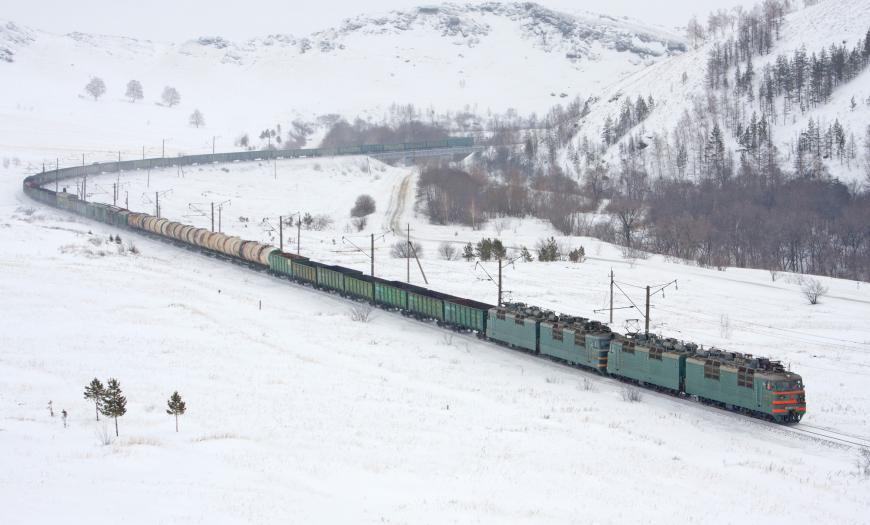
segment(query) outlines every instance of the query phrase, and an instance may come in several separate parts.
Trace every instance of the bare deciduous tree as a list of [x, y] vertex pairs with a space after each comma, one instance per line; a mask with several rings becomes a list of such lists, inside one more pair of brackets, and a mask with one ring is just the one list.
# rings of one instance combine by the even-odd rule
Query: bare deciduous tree
[[137, 80], [133, 79], [135, 80], [131, 80], [127, 83], [125, 96], [130, 99], [131, 102], [135, 102], [142, 99], [144, 97], [142, 84]]
[[162, 92], [161, 99], [166, 106], [172, 107], [180, 103], [181, 98], [179, 93], [176, 88], [170, 86], [166, 86]]
[[801, 288], [802, 292], [811, 305], [815, 305], [819, 303], [820, 298], [828, 292], [828, 288], [826, 287], [817, 279], [810, 278], [805, 280]]
[[106, 92], [106, 86], [104, 82], [101, 78], [97, 77], [93, 77], [85, 86], [85, 90], [89, 95], [93, 97], [95, 101], [100, 97]]
[[190, 124], [195, 126], [197, 129], [205, 124], [204, 116], [199, 109], [195, 109], [193, 113], [190, 115], [189, 120]]

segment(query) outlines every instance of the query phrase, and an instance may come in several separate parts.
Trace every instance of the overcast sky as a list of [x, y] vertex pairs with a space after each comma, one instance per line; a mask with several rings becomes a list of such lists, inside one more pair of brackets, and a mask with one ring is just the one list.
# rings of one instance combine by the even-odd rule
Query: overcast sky
[[[277, 33], [306, 34], [335, 25], [343, 19], [362, 13], [377, 13], [393, 9], [441, 3], [422, 0], [369, 0], [365, 2], [342, 0], [255, 0], [250, 2], [214, 0], [8, 0], [0, 11], [0, 17], [36, 28], [58, 33], [77, 31], [162, 40], [178, 41], [204, 35], [219, 35], [235, 40]], [[704, 18], [711, 9], [754, 4], [753, 0], [537, 0], [541, 4], [556, 9], [568, 11], [591, 11], [634, 18], [643, 22], [670, 28], [683, 25], [693, 13]]]

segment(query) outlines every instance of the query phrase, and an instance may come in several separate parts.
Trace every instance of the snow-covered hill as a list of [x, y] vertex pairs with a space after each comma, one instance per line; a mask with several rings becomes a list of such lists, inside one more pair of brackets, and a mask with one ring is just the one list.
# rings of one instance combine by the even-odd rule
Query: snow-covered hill
[[[672, 133], [681, 126], [680, 120], [686, 112], [696, 120], [707, 117], [711, 122], [718, 121], [726, 134], [731, 149], [737, 150], [736, 138], [728, 130], [723, 113], [715, 114], [710, 108], [722, 105], [722, 99], [713, 104], [706, 94], [708, 57], [713, 46], [734, 34], [726, 32], [695, 49], [667, 58], [626, 78], [618, 80], [596, 95], [597, 101], [591, 105], [591, 112], [579, 121], [575, 145], [579, 148], [584, 136], [599, 141], [608, 116], [618, 119], [621, 106], [627, 98], [633, 101], [639, 96], [655, 98], [656, 108], [645, 121], [633, 129], [651, 141], [653, 134], [669, 137], [673, 146]], [[850, 49], [865, 36], [870, 26], [870, 0], [827, 0], [810, 7], [797, 10], [786, 16], [778, 39], [769, 54], [756, 57], [753, 61], [756, 81], [753, 89], [758, 90], [758, 79], [765, 65], [773, 64], [779, 54], [792, 55], [804, 45], [809, 54], [834, 45], [845, 45]], [[865, 71], [856, 78], [836, 88], [828, 103], [809, 108], [803, 114], [796, 108], [785, 117], [781, 114], [771, 122], [774, 142], [787, 162], [791, 147], [801, 130], [805, 130], [809, 119], [823, 122], [825, 127], [837, 120], [855, 134], [859, 147], [867, 124], [870, 120], [870, 105], [864, 103], [870, 96], [870, 72]], [[863, 177], [859, 163], [852, 163], [852, 169], [837, 162], [827, 162], [831, 173], [847, 181]], [[756, 102], [744, 101], [746, 119], [755, 111], [761, 114]], [[612, 161], [618, 154], [618, 145], [610, 147], [609, 157]], [[850, 108], [852, 96], [859, 103], [855, 109]], [[781, 96], [776, 103], [781, 106]]]
[[679, 37], [635, 23], [595, 14], [579, 16], [553, 11], [532, 3], [501, 4], [493, 3], [464, 6], [449, 4], [348, 19], [339, 26], [303, 36], [274, 35], [236, 43], [220, 37], [203, 37], [180, 43], [155, 42], [118, 37], [77, 33], [57, 35], [8, 23], [0, 25], [0, 53], [3, 78], [17, 81], [4, 87], [3, 107], [76, 112], [77, 117], [99, 111], [92, 104], [77, 108], [75, 99], [92, 75], [104, 78], [108, 88], [103, 105], [123, 99], [125, 83], [133, 77], [143, 81], [146, 105], [157, 101], [164, 84], [178, 87], [184, 107], [199, 106], [215, 125], [239, 131], [247, 125], [264, 127], [281, 118], [337, 112], [352, 116], [367, 112], [378, 115], [392, 103], [449, 109], [472, 107], [502, 111], [512, 106], [521, 112], [544, 111], [565, 96], [588, 93], [686, 49]]

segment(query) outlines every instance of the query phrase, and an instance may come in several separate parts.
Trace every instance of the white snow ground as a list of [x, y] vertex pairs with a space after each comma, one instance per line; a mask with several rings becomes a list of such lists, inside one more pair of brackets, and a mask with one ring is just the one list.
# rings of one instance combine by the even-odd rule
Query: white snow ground
[[[90, 522], [94, 515], [121, 516], [129, 523], [391, 522], [396, 523], [731, 522], [749, 514], [770, 523], [822, 522], [867, 523], [870, 494], [857, 469], [857, 451], [811, 440], [755, 421], [647, 392], [640, 403], [624, 403], [617, 383], [378, 310], [368, 324], [349, 322], [347, 301], [124, 232], [142, 254], [100, 256], [90, 239], [104, 239], [117, 231], [28, 202], [18, 188], [23, 167], [3, 172], [0, 295], [11, 299], [0, 322], [0, 455], [0, 500], [6, 523]], [[870, 292], [866, 285], [826, 279], [832, 294], [815, 308], [804, 304], [793, 278], [745, 270], [719, 272], [659, 260], [624, 261], [613, 247], [588, 239], [573, 239], [585, 246], [591, 259], [583, 264], [519, 264], [505, 273], [513, 298], [581, 314], [603, 305], [608, 271], [614, 266], [618, 279], [641, 284], [680, 278], [680, 288], [655, 301], [655, 326], [668, 334], [785, 359], [806, 378], [810, 411], [804, 422], [868, 436], [866, 380]], [[335, 230], [303, 233], [302, 253], [366, 269], [365, 258], [339, 245], [355, 194], [397, 186], [409, 172], [372, 162], [372, 176], [361, 158], [279, 162], [277, 182], [270, 165], [240, 164], [186, 171], [183, 179], [173, 170], [151, 173], [151, 187], [173, 188], [162, 201], [165, 216], [184, 217], [187, 203], [209, 189], [232, 198], [231, 217], [281, 213], [298, 209], [334, 214]], [[439, 260], [436, 239], [477, 240], [483, 232], [428, 226], [405, 207], [397, 220], [412, 220], [413, 235], [425, 243], [423, 263], [432, 287], [491, 301], [496, 288], [476, 278], [472, 263]], [[120, 423], [121, 437], [105, 447], [81, 387], [94, 376], [119, 378], [130, 402]], [[546, 232], [540, 223], [512, 221], [501, 236], [528, 245]], [[178, 434], [164, 411], [165, 399], [177, 388], [189, 403]], [[378, 246], [378, 274], [403, 277], [405, 263], [386, 257], [388, 238]], [[394, 219], [395, 208], [379, 198], [374, 230]], [[70, 429], [48, 415], [47, 400], [70, 411]], [[257, 239], [256, 230], [229, 219], [223, 228]], [[145, 173], [125, 173], [132, 195]], [[721, 314], [730, 315], [730, 335], [720, 329]], [[115, 175], [106, 175], [90, 187], [110, 185]]]

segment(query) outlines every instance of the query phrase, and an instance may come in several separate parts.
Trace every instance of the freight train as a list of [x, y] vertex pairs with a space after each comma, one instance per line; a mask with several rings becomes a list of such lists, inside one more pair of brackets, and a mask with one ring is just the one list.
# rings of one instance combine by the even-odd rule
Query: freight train
[[[115, 163], [44, 172], [25, 178], [23, 192], [38, 201], [116, 227], [130, 229], [245, 264], [295, 282], [383, 308], [454, 330], [471, 332], [488, 341], [545, 357], [644, 387], [780, 423], [797, 423], [806, 412], [805, 390], [801, 376], [785, 369], [781, 363], [749, 355], [715, 349], [649, 334], [618, 334], [602, 323], [585, 318], [563, 315], [517, 303], [492, 305], [435, 291], [409, 284], [375, 277], [349, 268], [321, 263], [300, 255], [284, 252], [272, 246], [105, 204], [87, 202], [65, 191], [56, 192], [43, 187], [50, 182], [113, 170]], [[197, 164], [200, 156], [169, 159], [177, 163]], [[320, 156], [323, 150], [295, 150], [308, 152], [296, 156]], [[245, 160], [250, 151], [221, 156], [241, 155], [236, 160]], [[397, 146], [383, 146], [370, 151], [386, 151]], [[378, 146], [364, 146], [361, 151]]]

